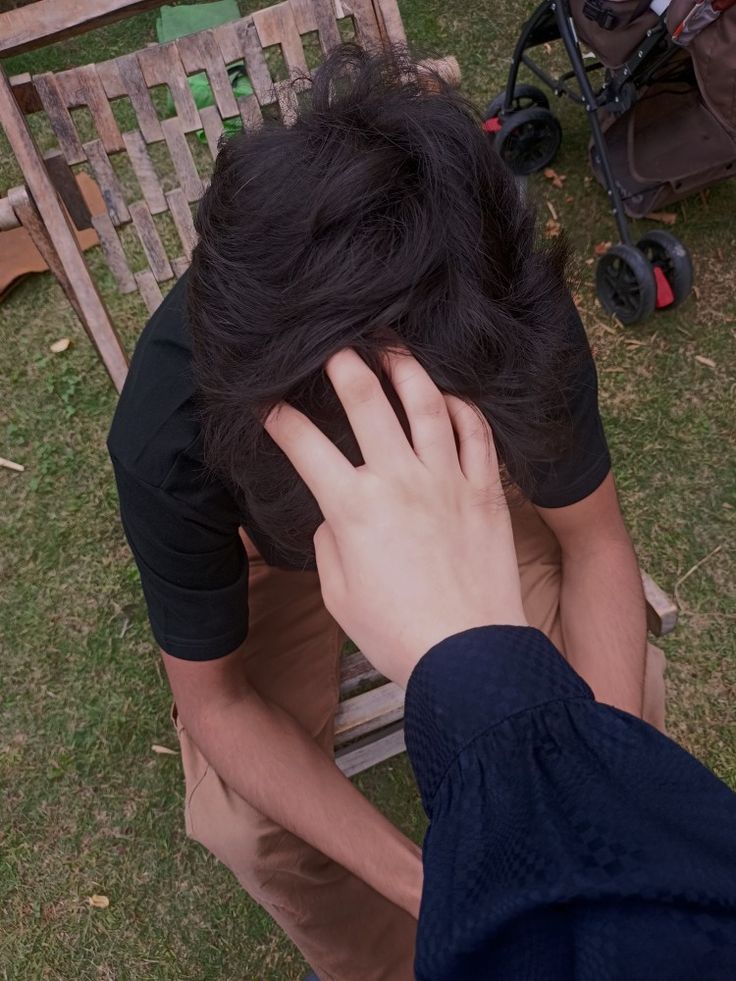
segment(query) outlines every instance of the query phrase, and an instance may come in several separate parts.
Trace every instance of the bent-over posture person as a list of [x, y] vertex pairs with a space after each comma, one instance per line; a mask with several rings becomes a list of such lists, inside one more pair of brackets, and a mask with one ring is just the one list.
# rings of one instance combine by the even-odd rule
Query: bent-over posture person
[[349, 419], [366, 464], [357, 470], [304, 415], [287, 404], [273, 411], [265, 424], [315, 495], [325, 519], [315, 537], [317, 565], [326, 606], [377, 669], [407, 689], [405, 730], [408, 750], [430, 822], [424, 845], [424, 888], [418, 926], [416, 976], [421, 981], [728, 981], [736, 976], [736, 796], [692, 757], [640, 719], [594, 701], [590, 690], [543, 634], [527, 625], [508, 514], [488, 424], [465, 402], [442, 395], [414, 358], [389, 355], [386, 368], [410, 423], [411, 445], [378, 380], [353, 351], [333, 356], [326, 369]]
[[289, 935], [323, 981], [405, 981], [411, 977], [422, 877], [420, 852], [343, 777], [331, 758], [343, 633], [322, 604], [311, 538], [322, 518], [313, 497], [261, 426], [264, 413], [285, 398], [318, 424], [355, 463], [360, 451], [322, 367], [333, 353], [350, 345], [374, 368], [386, 348], [398, 340], [414, 354], [442, 390], [473, 402], [493, 424], [513, 505], [511, 517], [526, 617], [554, 641], [601, 699], [663, 726], [664, 702], [661, 658], [646, 646], [645, 609], [637, 562], [619, 510], [597, 399], [596, 373], [582, 324], [565, 285], [563, 249], [537, 247], [534, 218], [480, 127], [479, 114], [438, 78], [430, 90], [401, 56], [373, 57], [350, 45], [335, 52], [315, 76], [310, 102], [290, 129], [269, 124], [225, 142], [197, 217], [199, 239], [190, 272], [173, 288], [140, 337], [109, 438], [125, 532], [136, 560], [153, 630], [173, 690], [186, 785], [185, 821], [188, 833], [218, 857]]

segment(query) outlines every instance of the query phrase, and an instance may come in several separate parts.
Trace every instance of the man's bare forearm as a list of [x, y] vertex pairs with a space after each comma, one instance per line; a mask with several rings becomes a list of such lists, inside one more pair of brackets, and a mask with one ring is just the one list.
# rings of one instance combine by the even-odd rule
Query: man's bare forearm
[[632, 546], [626, 540], [602, 543], [601, 547], [577, 556], [563, 556], [563, 576], [561, 596], [562, 626], [567, 659], [591, 687], [597, 700], [615, 706], [638, 716], [642, 714], [644, 677], [646, 653], [646, 610], [638, 563]]
[[[221, 778], [256, 809], [349, 870], [385, 897], [417, 917], [422, 886], [421, 851], [368, 802], [291, 716], [261, 698], [251, 687], [224, 704], [195, 709], [184, 722], [196, 744]], [[359, 849], [350, 846], [359, 840]]]

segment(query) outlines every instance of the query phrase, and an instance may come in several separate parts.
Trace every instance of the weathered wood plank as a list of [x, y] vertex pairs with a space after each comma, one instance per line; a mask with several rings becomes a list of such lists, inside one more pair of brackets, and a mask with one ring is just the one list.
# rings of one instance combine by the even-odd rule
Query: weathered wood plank
[[322, 52], [327, 54], [342, 42], [336, 19], [335, 10], [331, 0], [289, 0], [299, 34], [303, 35], [314, 31], [318, 31]]
[[190, 74], [202, 71], [206, 71], [215, 100], [216, 105], [222, 118], [230, 118], [238, 115], [238, 108], [222, 54], [214, 35], [210, 30], [179, 38], [177, 44], [184, 69]]
[[106, 205], [109, 214], [114, 224], [118, 225], [129, 220], [129, 214], [124, 192], [103, 145], [101, 140], [93, 140], [82, 145]]
[[10, 77], [9, 81], [12, 87], [15, 98], [22, 112], [27, 115], [44, 110], [37, 92], [30, 73], [24, 72]]
[[407, 39], [400, 12], [396, 0], [372, 0], [384, 44], [406, 46]]
[[384, 730], [374, 733], [353, 745], [344, 747], [337, 752], [335, 759], [338, 766], [346, 776], [351, 777], [377, 764], [402, 753], [406, 748], [403, 727], [400, 723]]
[[180, 120], [177, 116], [162, 121], [162, 128], [176, 174], [180, 184], [190, 202], [198, 201], [204, 192], [204, 186], [196, 167]]
[[182, 256], [171, 260], [172, 267], [176, 278], [179, 279], [188, 268], [190, 264], [190, 260]]
[[336, 717], [335, 728], [335, 745], [340, 746], [355, 738], [378, 729], [402, 718], [404, 709], [404, 691], [396, 684], [389, 682], [384, 685], [359, 695], [350, 698], [340, 704]]
[[107, 153], [119, 152], [124, 149], [121, 133], [111, 109], [110, 104], [101, 80], [94, 65], [88, 65], [60, 72], [55, 76], [59, 90], [68, 109], [86, 105], [91, 115], [99, 137]]
[[381, 679], [381, 675], [374, 669], [361, 652], [356, 652], [344, 656], [341, 663], [340, 682], [340, 690], [341, 698], [345, 698], [363, 684], [375, 682]]
[[44, 162], [49, 173], [52, 183], [60, 196], [74, 225], [79, 230], [92, 228], [90, 211], [72, 171], [65, 159], [63, 153], [58, 149], [53, 149], [44, 154]]
[[276, 95], [269, 69], [259, 39], [257, 30], [251, 19], [236, 22], [235, 26], [248, 75], [258, 101], [261, 106], [273, 104], [276, 100]]
[[0, 65], [0, 121], [38, 211], [43, 230], [58, 257], [58, 278], [98, 352], [118, 391], [121, 389], [127, 370], [126, 356], [108, 313], [91, 278], [67, 215], [63, 208], [34, 142], [26, 120], [16, 102], [4, 71]]
[[123, 138], [131, 165], [149, 210], [154, 215], [168, 210], [164, 194], [152, 160], [149, 154], [141, 132], [136, 130], [123, 133]]
[[125, 294], [135, 292], [137, 288], [137, 284], [128, 264], [123, 248], [113, 224], [108, 214], [92, 216], [92, 223], [97, 233], [104, 256], [121, 293]]
[[300, 35], [288, 0], [265, 8], [252, 14], [252, 17], [262, 49], [277, 44], [281, 47], [289, 74], [306, 74], [308, 70]]
[[166, 194], [166, 198], [172, 218], [182, 244], [187, 261], [191, 261], [191, 254], [197, 242], [197, 236], [190, 207], [185, 195], [181, 188], [176, 188]]
[[343, 5], [352, 16], [355, 25], [357, 41], [365, 47], [374, 49], [382, 46], [382, 35], [373, 4], [370, 0], [349, 0], [349, 4], [344, 1]]
[[55, 78], [52, 73], [49, 72], [34, 76], [34, 83], [44, 109], [66, 159], [69, 164], [78, 164], [85, 160], [84, 151], [73, 121], [60, 92]]
[[138, 52], [138, 59], [147, 86], [168, 85], [178, 118], [185, 133], [201, 129], [201, 122], [175, 42], [170, 42], [162, 45], [154, 45]]
[[255, 95], [241, 96], [238, 100], [242, 121], [245, 131], [251, 131], [259, 129], [263, 124], [263, 118], [259, 104]]
[[163, 140], [163, 132], [136, 54], [130, 54], [98, 64], [98, 72], [108, 98], [127, 96], [135, 113], [144, 140], [149, 143]]
[[642, 571], [641, 575], [647, 607], [647, 618], [648, 628], [655, 637], [663, 636], [673, 631], [677, 623], [679, 612], [677, 605], [656, 583], [647, 573]]
[[153, 274], [157, 281], [161, 282], [173, 278], [174, 274], [163, 245], [150, 212], [144, 202], [137, 202], [129, 206], [130, 215], [137, 232]]
[[161, 303], [163, 298], [161, 291], [153, 275], [150, 270], [143, 270], [135, 274], [135, 279], [140, 293], [149, 314], [153, 314]]
[[200, 113], [206, 138], [213, 160], [216, 159], [219, 148], [219, 141], [223, 134], [224, 130], [223, 122], [217, 107], [213, 106], [208, 106], [200, 109]]
[[40, 0], [27, 6], [3, 12], [0, 16], [0, 55], [4, 57], [57, 42], [67, 37], [75, 36], [102, 25], [144, 10], [162, 5], [163, 0]]

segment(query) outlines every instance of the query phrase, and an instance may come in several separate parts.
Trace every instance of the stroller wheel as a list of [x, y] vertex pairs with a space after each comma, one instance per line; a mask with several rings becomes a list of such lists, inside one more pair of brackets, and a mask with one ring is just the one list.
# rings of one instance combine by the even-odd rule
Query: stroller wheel
[[[666, 280], [666, 285], [658, 290], [657, 308], [673, 308], [679, 306], [690, 294], [693, 284], [693, 270], [692, 261], [688, 251], [678, 238], [666, 231], [655, 229], [649, 232], [638, 242], [637, 247], [643, 253], [654, 268], [656, 277], [663, 275]], [[662, 293], [666, 294], [663, 298]]]
[[533, 107], [516, 111], [503, 119], [495, 141], [497, 152], [515, 175], [526, 176], [543, 169], [551, 163], [557, 154], [562, 138], [561, 126], [555, 116], [547, 109], [539, 107]]
[[[538, 87], [527, 84], [520, 84], [515, 87], [511, 108], [513, 112], [533, 107], [549, 109], [549, 101], [545, 93]], [[505, 90], [495, 97], [486, 107], [483, 118], [487, 120], [497, 117], [503, 108], [505, 100]]]
[[613, 314], [625, 325], [633, 324], [648, 318], [655, 310], [657, 290], [653, 268], [645, 255], [634, 246], [622, 244], [613, 246], [601, 256], [596, 271], [596, 290], [598, 298], [602, 305], [609, 313]]

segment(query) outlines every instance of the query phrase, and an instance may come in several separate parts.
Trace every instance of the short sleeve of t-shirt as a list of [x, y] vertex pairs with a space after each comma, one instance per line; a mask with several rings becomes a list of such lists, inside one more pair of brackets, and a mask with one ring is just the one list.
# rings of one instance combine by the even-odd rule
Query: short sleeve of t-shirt
[[247, 596], [248, 574], [247, 559], [238, 531], [242, 519], [235, 502], [224, 486], [207, 472], [202, 460], [200, 435], [191, 379], [191, 354], [185, 320], [185, 285], [183, 280], [177, 284], [141, 334], [108, 439], [116, 479], [123, 527], [138, 567], [153, 634], [158, 644], [170, 655], [190, 660], [208, 660], [224, 656], [236, 649], [246, 637], [248, 624]]
[[536, 489], [532, 496], [532, 502], [540, 507], [557, 508], [572, 505], [584, 499], [598, 488], [611, 469], [610, 456], [598, 404], [598, 384], [596, 367], [581, 318], [571, 301], [568, 326], [575, 367], [564, 394], [566, 415], [570, 430], [567, 450], [558, 460], [540, 465], [533, 465], [532, 470]]

